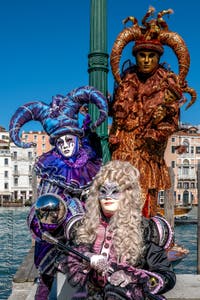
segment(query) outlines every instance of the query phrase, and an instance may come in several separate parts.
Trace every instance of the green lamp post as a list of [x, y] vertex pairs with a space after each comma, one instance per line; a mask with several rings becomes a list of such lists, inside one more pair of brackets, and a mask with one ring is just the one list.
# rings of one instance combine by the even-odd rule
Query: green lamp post
[[[107, 52], [107, 25], [106, 0], [91, 0], [90, 5], [91, 5], [90, 10], [90, 52], [88, 56], [88, 65], [89, 81], [89, 85], [93, 86], [103, 93], [106, 97], [108, 93], [108, 83], [107, 79], [108, 69], [108, 58], [109, 56]], [[104, 163], [110, 160], [110, 156], [108, 144], [108, 119], [96, 130], [101, 139], [101, 143], [103, 152], [103, 161]], [[93, 121], [97, 119], [98, 115], [98, 110], [94, 105], [90, 105], [89, 110], [91, 117]]]

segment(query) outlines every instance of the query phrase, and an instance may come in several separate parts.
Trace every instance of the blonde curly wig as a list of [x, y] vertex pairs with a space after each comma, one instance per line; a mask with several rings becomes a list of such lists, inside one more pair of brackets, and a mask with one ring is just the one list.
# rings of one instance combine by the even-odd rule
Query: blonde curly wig
[[106, 180], [117, 183], [120, 187], [120, 189], [123, 194], [123, 198], [119, 204], [119, 208], [115, 214], [110, 219], [109, 226], [113, 233], [113, 244], [118, 263], [125, 260], [132, 265], [136, 265], [138, 262], [142, 252], [143, 244], [142, 225], [141, 227], [142, 216], [141, 212], [143, 203], [141, 197], [141, 191], [139, 183], [139, 171], [128, 162], [124, 162], [116, 160], [109, 162], [102, 167], [95, 177], [92, 186], [91, 186], [88, 198], [86, 202], [86, 212], [81, 225], [77, 230], [76, 237], [76, 242], [79, 243], [93, 244], [96, 238], [97, 231], [101, 217], [101, 209], [98, 197], [99, 195], [99, 189]]

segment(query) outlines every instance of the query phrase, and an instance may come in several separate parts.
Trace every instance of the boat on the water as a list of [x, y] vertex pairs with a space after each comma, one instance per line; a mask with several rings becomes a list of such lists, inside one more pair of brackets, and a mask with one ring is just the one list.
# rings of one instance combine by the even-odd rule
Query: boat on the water
[[[174, 217], [177, 218], [187, 217], [188, 213], [192, 210], [192, 206], [174, 206]], [[160, 206], [157, 208], [157, 212], [163, 216], [164, 216], [164, 207], [160, 207]]]

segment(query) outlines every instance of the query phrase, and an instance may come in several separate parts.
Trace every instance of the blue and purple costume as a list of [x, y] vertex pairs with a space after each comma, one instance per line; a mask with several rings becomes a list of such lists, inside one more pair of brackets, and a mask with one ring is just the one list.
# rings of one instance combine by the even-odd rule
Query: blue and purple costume
[[[32, 234], [36, 241], [35, 250], [35, 264], [39, 271], [40, 275], [40, 282], [34, 299], [47, 300], [52, 285], [54, 276], [57, 270], [56, 265], [56, 259], [60, 252], [56, 246], [42, 240], [42, 234], [43, 230], [49, 232], [60, 241], [64, 243], [68, 242], [69, 238], [69, 233], [75, 222], [81, 218], [84, 212], [84, 200], [87, 194], [87, 191], [94, 177], [99, 170], [102, 164], [101, 151], [98, 150], [99, 138], [94, 130], [106, 120], [108, 108], [107, 105], [107, 100], [101, 92], [90, 86], [83, 86], [72, 91], [65, 96], [57, 95], [53, 98], [51, 103], [47, 104], [43, 102], [32, 102], [25, 104], [17, 109], [10, 122], [10, 138], [18, 147], [28, 148], [36, 145], [33, 143], [26, 143], [22, 141], [19, 134], [22, 126], [26, 123], [33, 120], [39, 121], [50, 138], [50, 142], [54, 148], [48, 152], [39, 157], [35, 163], [34, 168], [40, 180], [37, 192], [38, 196], [49, 194], [58, 195], [64, 200], [67, 206], [67, 213], [64, 221], [59, 226], [40, 224], [35, 213], [34, 204], [28, 216], [28, 225]], [[99, 116], [95, 123], [89, 127], [90, 121], [87, 117], [81, 129], [78, 124], [78, 113], [81, 106], [90, 103], [95, 104], [99, 110]], [[70, 157], [65, 157], [56, 145], [58, 139], [68, 135], [76, 137], [77, 145], [75, 153]]]

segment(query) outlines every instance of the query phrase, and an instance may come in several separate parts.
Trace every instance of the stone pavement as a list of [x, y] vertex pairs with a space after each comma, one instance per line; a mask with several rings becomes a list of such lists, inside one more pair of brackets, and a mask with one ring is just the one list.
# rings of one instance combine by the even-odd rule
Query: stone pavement
[[[184, 274], [185, 275], [177, 275], [177, 282], [175, 288], [169, 292], [165, 294], [166, 298], [169, 300], [200, 300], [200, 275]], [[13, 286], [12, 295], [7, 300], [34, 300], [34, 296], [36, 288], [36, 284], [28, 282], [24, 283], [14, 283]], [[57, 277], [57, 283], [54, 284], [50, 299], [48, 300], [70, 300], [73, 293], [73, 289], [69, 287], [63, 274], [59, 273]]]

